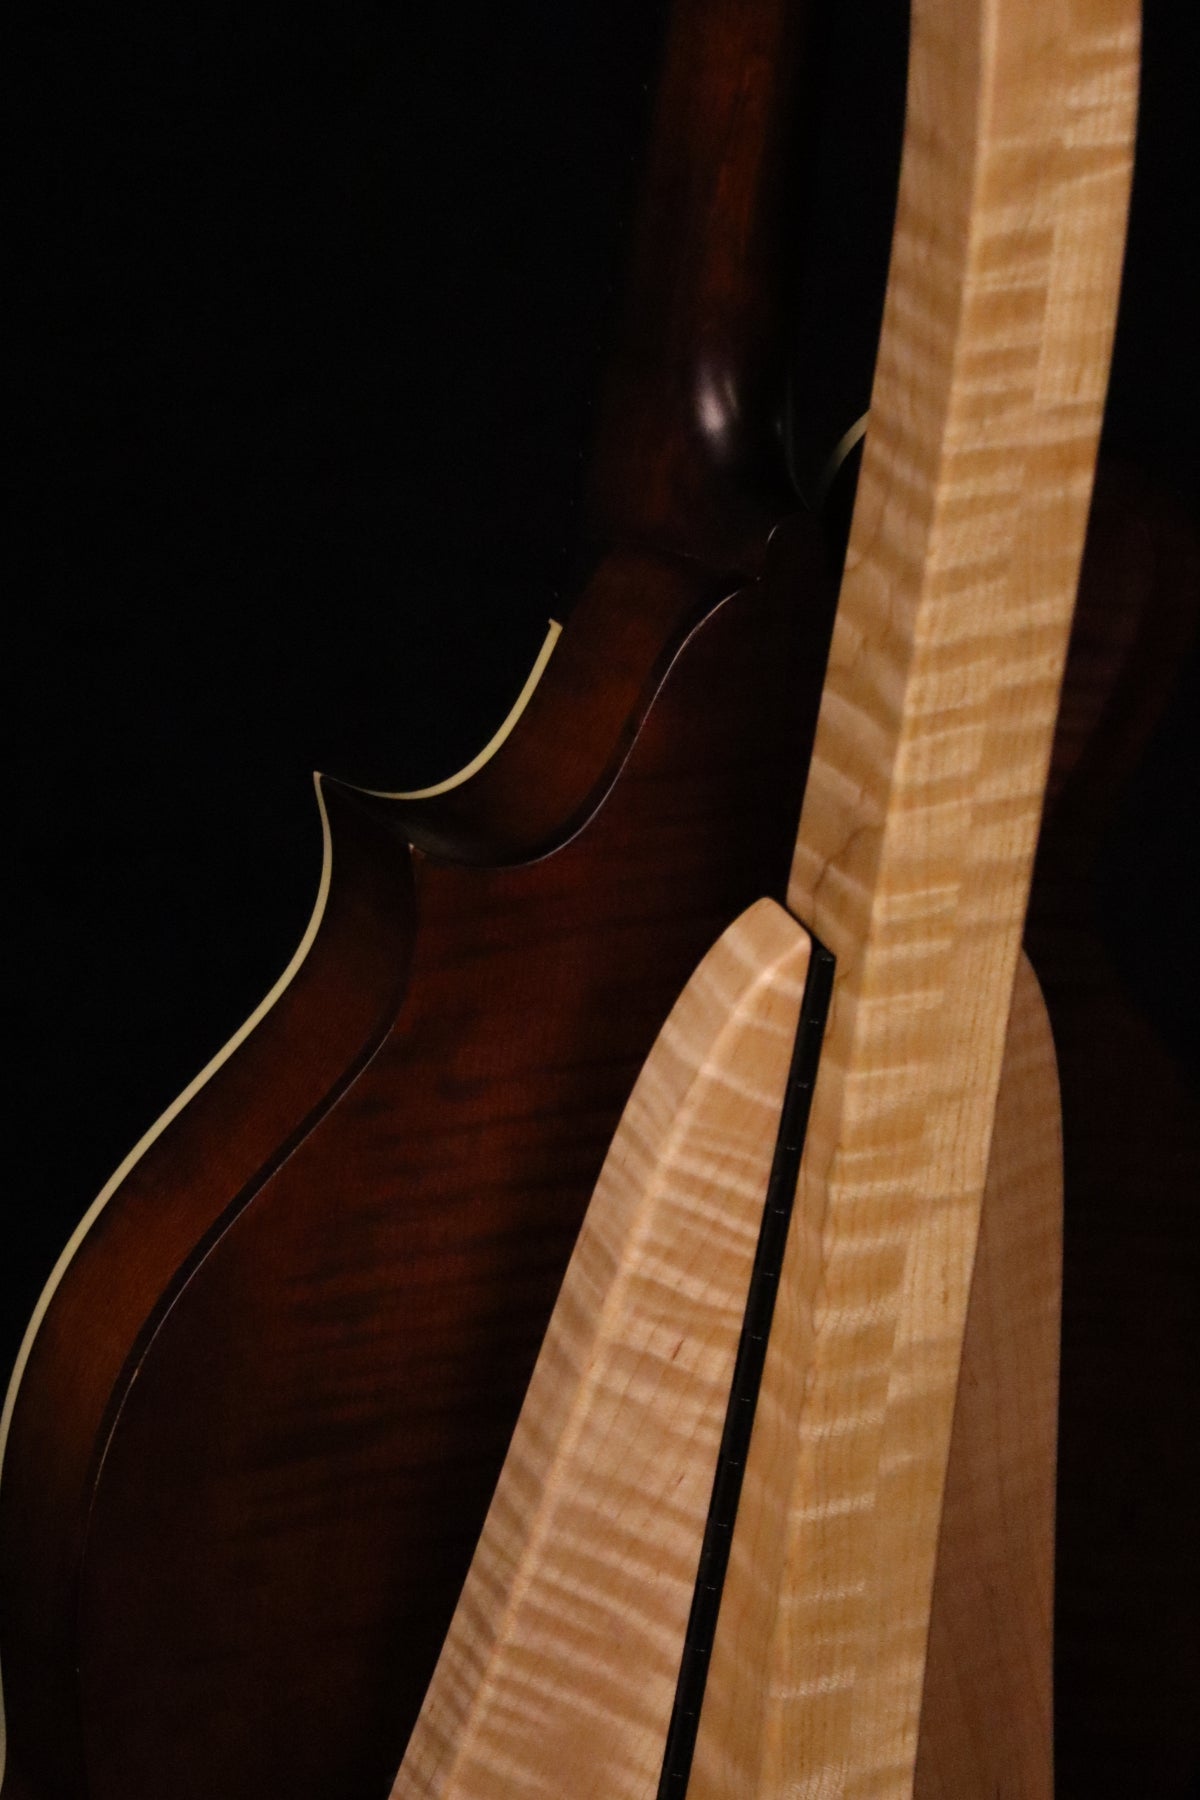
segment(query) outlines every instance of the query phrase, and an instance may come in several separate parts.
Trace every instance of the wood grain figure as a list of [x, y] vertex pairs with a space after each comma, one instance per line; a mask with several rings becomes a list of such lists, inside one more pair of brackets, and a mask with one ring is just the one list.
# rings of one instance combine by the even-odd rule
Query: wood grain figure
[[[0, 1647], [12, 1735], [2, 1800], [383, 1800], [449, 1626], [451, 1633], [398, 1793], [651, 1795], [656, 1783], [751, 1229], [799, 978], [806, 931], [837, 955], [837, 981], [688, 1791], [691, 1800], [910, 1800], [916, 1781], [993, 1780], [993, 1764], [962, 1760], [976, 1699], [956, 1714], [941, 1688], [959, 1597], [935, 1594], [939, 1539], [953, 1569], [963, 1507], [989, 1506], [1006, 1426], [972, 1450], [970, 1293], [989, 1166], [1000, 1183], [1009, 1111], [992, 1140], [1026, 901], [1103, 406], [1122, 250], [1137, 82], [1137, 0], [916, 0], [900, 202], [865, 459], [807, 787], [804, 772], [827, 633], [820, 548], [812, 522], [792, 517], [773, 404], [787, 128], [800, 30], [783, 0], [682, 0], [668, 62], [635, 274], [596, 461], [584, 591], [510, 735], [468, 779], [420, 799], [359, 794], [327, 781], [333, 861], [319, 931], [275, 1004], [127, 1171], [63, 1268], [14, 1390], [0, 1499]], [[1041, 1449], [1030, 1440], [1029, 1566], [995, 1692], [1020, 1689], [1020, 1639], [1043, 1602], [1046, 1356], [1031, 1343]], [[458, 1616], [450, 1619], [579, 1225], [603, 1164], [604, 1174]], [[1045, 1046], [1023, 980], [1013, 1030], [1011, 1106], [1021, 1112]], [[1024, 1766], [1044, 1782], [1044, 1664], [1037, 1663]], [[978, 1281], [1017, 1292], [1001, 1233], [988, 1235]], [[607, 1164], [604, 1153], [646, 1056], [651, 1059]], [[715, 944], [656, 1049], [660, 1028], [693, 969]], [[1003, 1426], [1008, 1390], [987, 1384]]]
[[764, 895], [783, 901], [833, 604], [818, 525], [797, 513], [776, 424], [785, 356], [788, 159], [805, 10], [793, 0], [681, 0], [667, 49], [634, 274], [616, 346], [570, 616], [512, 731], [470, 778], [421, 797], [371, 797], [324, 778], [330, 825], [328, 904], [291, 981], [164, 1129], [149, 1134], [79, 1238], [26, 1344], [0, 1476], [0, 1656], [8, 1734], [3, 1793], [62, 1800], [383, 1800], [393, 1780], [454, 1608], [579, 1224], [638, 1069], [695, 965], [731, 922]]
[[[1024, 0], [916, 7], [900, 200], [867, 449], [788, 897], [791, 908], [838, 956], [838, 977], [690, 1779], [690, 1800], [783, 1795], [845, 1800], [909, 1800], [917, 1782], [960, 1795], [1048, 1794], [1054, 1297], [1059, 1263], [1056, 1100], [1044, 1010], [1018, 955], [1089, 502], [1115, 315], [1130, 171], [1137, 70], [1137, 9], [1123, 0], [1033, 8]], [[570, 1727], [582, 1648], [543, 1665], [536, 1709], [511, 1702], [522, 1686], [517, 1644], [492, 1684], [495, 1619], [461, 1612], [452, 1639], [465, 1684], [438, 1754], [449, 1784], [400, 1791], [497, 1794], [527, 1787], [544, 1733], [560, 1748], [545, 1792], [652, 1793], [636, 1709], [618, 1704], [604, 1720], [605, 1778], [594, 1788], [596, 1740]], [[998, 1600], [986, 1655], [960, 1618], [1009, 1554], [1015, 1565]], [[957, 1646], [979, 1663], [979, 1683], [956, 1709], [946, 1689]], [[599, 1511], [612, 1474], [579, 1470], [573, 1505]], [[992, 1707], [1014, 1705], [1019, 1718], [977, 1752], [969, 1742]], [[546, 1576], [532, 1537], [506, 1579], [520, 1592]], [[496, 1704], [505, 1744], [492, 1758], [471, 1728]], [[1009, 1329], [1022, 1341], [1003, 1380], [988, 1366]], [[993, 1224], [976, 1256], [989, 1169]], [[947, 1587], [934, 1596], [940, 1540]], [[428, 1717], [451, 1718], [434, 1689]], [[605, 1579], [620, 1586], [619, 1553]]]
[[765, 900], [733, 924], [704, 959], [673, 1010], [633, 1090], [588, 1210], [452, 1626], [393, 1793], [453, 1800], [652, 1794], [657, 1782], [761, 1220], [808, 961], [807, 935], [777, 906]]
[[697, 1750], [690, 1800], [780, 1792], [875, 1800], [912, 1793], [936, 1546], [965, 1317], [1006, 1026], [1091, 487], [1115, 315], [1136, 103], [1138, 14], [1126, 4], [1010, 4], [916, 7], [899, 209], [866, 453], [789, 895], [790, 907], [838, 955], [839, 975], [802, 1172], [800, 1217], [822, 1221], [814, 1239], [792, 1235]]

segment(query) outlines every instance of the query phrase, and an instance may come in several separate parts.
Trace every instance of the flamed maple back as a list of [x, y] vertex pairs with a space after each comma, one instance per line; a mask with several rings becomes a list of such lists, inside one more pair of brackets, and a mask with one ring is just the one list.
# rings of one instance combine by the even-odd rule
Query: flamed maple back
[[515, 729], [474, 774], [431, 795], [384, 800], [321, 781], [328, 830], [325, 875], [311, 931], [267, 1003], [126, 1160], [64, 1255], [27, 1337], [0, 1428], [0, 1671], [8, 1730], [4, 1800], [265, 1800], [381, 1800], [393, 1779], [458, 1594], [582, 1213], [640, 1065], [694, 965], [724, 928], [763, 893], [783, 900], [832, 609], [816, 524], [797, 516], [776, 427], [785, 346], [786, 148], [803, 51], [803, 8], [790, 0], [683, 0], [669, 41], [638, 256], [600, 434], [586, 542], [590, 574]]

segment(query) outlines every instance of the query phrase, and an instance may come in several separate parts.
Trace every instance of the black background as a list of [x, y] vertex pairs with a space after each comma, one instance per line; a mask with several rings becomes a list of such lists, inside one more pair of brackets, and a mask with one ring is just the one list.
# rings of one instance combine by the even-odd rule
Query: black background
[[[552, 614], [569, 608], [581, 470], [657, 64], [664, 6], [631, 0], [430, 11], [351, 2], [313, 22], [258, 6], [127, 4], [113, 11], [36, 9], [7, 62], [7, 106], [18, 194], [9, 243], [16, 316], [8, 341], [16, 470], [9, 645], [17, 686], [7, 788], [15, 826], [9, 1016], [11, 1127], [0, 1359], [5, 1361], [59, 1244], [114, 1163], [268, 988], [305, 925], [320, 863], [312, 768], [395, 787], [433, 780], [467, 760], [507, 708]], [[1107, 441], [1195, 510], [1197, 381], [1195, 8], [1149, 0], [1140, 163]], [[1115, 940], [1167, 1032], [1186, 1050], [1196, 1002], [1177, 960], [1194, 931], [1197, 679], [1193, 662], [1124, 810], [1103, 901]], [[855, 184], [893, 153], [864, 71], [892, 8], [864, 0], [843, 12], [841, 62], [826, 82], [824, 257], [843, 251], [863, 217]], [[834, 368], [860, 284], [826, 265], [798, 325], [798, 367]], [[845, 424], [862, 376], [848, 376]]]

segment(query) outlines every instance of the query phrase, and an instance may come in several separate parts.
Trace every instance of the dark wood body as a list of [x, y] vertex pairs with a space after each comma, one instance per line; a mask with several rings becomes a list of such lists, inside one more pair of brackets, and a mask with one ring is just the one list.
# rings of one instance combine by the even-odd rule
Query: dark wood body
[[471, 784], [424, 805], [373, 801], [329, 784], [334, 873], [327, 916], [310, 955], [281, 1001], [127, 1178], [72, 1262], [34, 1349], [20, 1394], [0, 1502], [0, 1545], [12, 1792], [59, 1797], [386, 1795], [457, 1593], [580, 1217], [635, 1073], [689, 970], [726, 923], [763, 892], [783, 896], [813, 721], [827, 615], [816, 536], [802, 524], [778, 532], [764, 577], [726, 598], [728, 581], [679, 562], [616, 558], [593, 582], [515, 734]]
[[83, 1242], [54, 1298], [23, 1377], [0, 1487], [0, 1657], [10, 1732], [4, 1800], [372, 1800], [387, 1793], [454, 1604], [582, 1212], [637, 1070], [690, 971], [728, 922], [763, 894], [784, 896], [833, 602], [816, 526], [795, 517], [779, 434], [787, 327], [783, 279], [803, 7], [794, 0], [680, 0], [669, 37], [632, 279], [601, 415], [582, 550], [593, 570], [529, 707], [499, 753], [467, 783], [434, 800], [400, 804], [328, 783], [333, 885], [317, 941], [283, 997], [132, 1170]]

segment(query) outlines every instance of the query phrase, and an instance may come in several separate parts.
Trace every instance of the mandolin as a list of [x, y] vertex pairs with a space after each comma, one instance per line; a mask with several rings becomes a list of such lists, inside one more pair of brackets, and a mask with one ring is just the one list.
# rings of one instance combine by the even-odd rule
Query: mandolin
[[0, 1642], [9, 1796], [384, 1795], [394, 1777], [461, 1587], [578, 1225], [638, 1069], [694, 965], [729, 923], [764, 892], [783, 901], [829, 626], [826, 560], [816, 523], [799, 512], [775, 423], [785, 364], [784, 287], [795, 88], [804, 71], [801, 12], [776, 0], [685, 0], [669, 36], [631, 285], [598, 428], [581, 591], [486, 758], [425, 794], [384, 796], [318, 781], [326, 853], [316, 908], [295, 957], [262, 1005], [127, 1158], [66, 1247], [27, 1333], [5, 1406], [0, 1495]]
[[[1137, 32], [1128, 6], [1044, 9], [994, 4], [917, 11], [902, 199], [868, 449], [799, 837], [792, 851], [822, 626], [802, 641], [803, 594], [821, 595], [820, 554], [808, 527], [792, 522], [762, 411], [718, 406], [721, 394], [762, 391], [772, 330], [706, 258], [632, 315], [611, 383], [593, 507], [609, 548], [508, 733], [476, 771], [426, 797], [366, 795], [323, 781], [327, 863], [313, 927], [271, 1001], [122, 1172], [64, 1261], [22, 1358], [0, 1491], [3, 1664], [12, 1735], [5, 1794], [386, 1792], [441, 1642], [569, 1250], [635, 1072], [649, 1054], [595, 1193], [614, 1193], [614, 1159], [639, 1133], [648, 1172], [708, 1139], [726, 1188], [744, 1155], [761, 1204], [802, 990], [815, 966], [837, 970], [719, 1617], [684, 1777], [690, 1793], [775, 1793], [799, 1779], [832, 1793], [967, 1792], [946, 1714], [921, 1720], [952, 1655], [956, 1512], [980, 1501], [971, 1419], [953, 1416], [960, 1368], [989, 1337], [967, 1305], [986, 1191], [984, 1274], [1039, 1308], [1033, 1392], [1047, 1392], [1046, 1318], [1054, 1271], [1054, 1082], [1039, 999], [1016, 957], [1107, 368], [1129, 158]], [[488, 1582], [535, 1594], [550, 1550], [603, 1563], [604, 1540], [573, 1538], [578, 1506], [517, 1516], [517, 1551], [498, 1551], [494, 1506], [399, 1779], [399, 1792], [652, 1792], [664, 1769], [706, 1508], [693, 1502], [674, 1555], [676, 1622], [627, 1610], [622, 1632], [553, 1654], [553, 1727], [510, 1698], [522, 1616], [475, 1603]], [[676, 28], [663, 98], [734, 66], [723, 22], [748, 33], [763, 104], [731, 108], [765, 242], [779, 191], [761, 169], [784, 116], [793, 48], [778, 17], [746, 5]], [[556, 1311], [496, 1498], [511, 1534], [514, 1481], [553, 1482], [542, 1403], [550, 1395], [568, 1450], [588, 1427], [587, 1394], [541, 1373], [572, 1323]], [[685, 1474], [703, 1500], [736, 1345], [737, 1294]], [[765, 1042], [764, 1077], [740, 1136], [723, 1136], [731, 1077]], [[996, 1198], [1023, 1192], [1022, 1135], [1037, 1125], [1033, 1212], [1008, 1241]], [[1048, 1694], [1034, 1675], [1041, 1705], [1018, 1761], [1045, 1781]], [[698, 434], [667, 429], [681, 390], [715, 395]], [[1045, 1505], [1045, 1419], [1014, 1437]], [[721, 386], [707, 340], [716, 292], [731, 309]], [[653, 162], [646, 243], [667, 177]], [[576, 1307], [576, 1342], [595, 1343], [595, 1317]], [[619, 423], [632, 418], [638, 456], [621, 457]], [[647, 338], [667, 375], [646, 382]], [[563, 1296], [595, 1231], [591, 1211]], [[1041, 1246], [1024, 1273], [1010, 1251]]]

